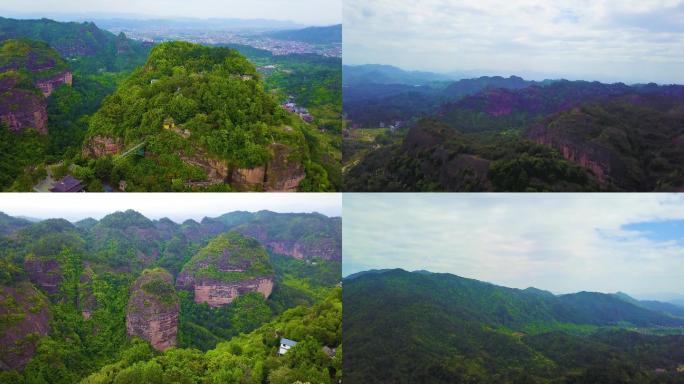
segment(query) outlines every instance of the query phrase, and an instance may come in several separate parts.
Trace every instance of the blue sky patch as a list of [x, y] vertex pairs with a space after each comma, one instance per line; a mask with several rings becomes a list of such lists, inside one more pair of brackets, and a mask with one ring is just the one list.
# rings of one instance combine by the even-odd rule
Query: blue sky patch
[[680, 244], [684, 244], [684, 220], [668, 220], [664, 221], [642, 222], [626, 224], [621, 227], [625, 230], [640, 232], [645, 237], [653, 241], [661, 242], [668, 241], [675, 241]]

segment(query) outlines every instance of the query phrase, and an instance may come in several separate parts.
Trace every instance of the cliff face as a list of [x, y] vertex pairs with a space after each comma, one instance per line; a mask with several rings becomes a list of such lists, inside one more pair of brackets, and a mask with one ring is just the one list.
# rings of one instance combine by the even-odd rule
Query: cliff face
[[246, 237], [235, 232], [231, 232], [217, 237], [201, 250], [186, 264], [176, 280], [176, 287], [193, 292], [195, 302], [200, 303], [205, 302], [214, 308], [231, 303], [236, 297], [251, 292], [258, 292], [269, 298], [273, 288], [273, 269], [268, 260], [268, 256], [265, 250], [255, 239]]
[[61, 280], [60, 266], [57, 260], [49, 260], [33, 257], [27, 257], [24, 262], [24, 268], [32, 283], [39, 287], [49, 294], [57, 294], [59, 291], [58, 287]]
[[258, 278], [241, 281], [228, 282], [214, 279], [204, 278], [195, 278], [186, 274], [181, 274], [178, 280], [178, 284], [183, 287], [190, 286], [194, 294], [194, 299], [196, 303], [206, 302], [210, 307], [218, 307], [229, 304], [237, 297], [250, 292], [259, 292], [267, 299], [272, 292], [274, 284], [273, 279], [269, 277]]
[[123, 151], [123, 142], [119, 139], [101, 136], [93, 136], [83, 145], [83, 157], [102, 157], [110, 155], [115, 155]]
[[312, 241], [300, 238], [288, 239], [275, 239], [271, 237], [265, 227], [260, 225], [253, 225], [235, 229], [243, 234], [257, 239], [272, 252], [293, 257], [299, 259], [310, 259], [317, 257], [326, 260], [341, 260], [341, 250], [338, 242], [335, 238], [321, 236]]
[[50, 314], [47, 299], [28, 282], [22, 282], [13, 287], [0, 287], [0, 316], [3, 320], [3, 327], [0, 331], [0, 350], [4, 351], [0, 355], [0, 370], [22, 370], [35, 353], [39, 337], [46, 336], [49, 331]]
[[45, 99], [36, 93], [29, 90], [16, 88], [18, 78], [8, 77], [0, 80], [0, 122], [7, 124], [11, 132], [18, 132], [26, 129], [33, 128], [42, 134], [48, 134], [47, 121], [47, 105]]
[[126, 314], [126, 321], [127, 331], [130, 336], [137, 336], [150, 342], [155, 349], [162, 351], [176, 345], [177, 339], [179, 308], [179, 300], [174, 289], [172, 276], [164, 270], [157, 269], [153, 270], [146, 270], [133, 284]]
[[231, 175], [231, 183], [240, 190], [249, 190], [258, 189], [271, 192], [293, 192], [297, 191], [299, 184], [305, 179], [306, 175], [304, 167], [301, 162], [295, 159], [292, 155], [292, 149], [282, 144], [275, 143], [270, 146], [271, 156], [271, 160], [264, 166], [249, 168], [238, 168], [234, 169]]
[[45, 97], [49, 97], [55, 89], [61, 85], [65, 84], [71, 87], [73, 80], [72, 72], [65, 71], [54, 76], [44, 79], [37, 80], [35, 84], [42, 92]]

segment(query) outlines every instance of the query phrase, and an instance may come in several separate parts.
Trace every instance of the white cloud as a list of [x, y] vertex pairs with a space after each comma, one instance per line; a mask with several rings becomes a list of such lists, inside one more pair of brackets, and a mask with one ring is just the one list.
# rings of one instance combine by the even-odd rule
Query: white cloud
[[343, 226], [344, 275], [367, 269], [400, 267], [409, 270], [426, 269], [437, 272], [445, 272], [519, 288], [533, 286], [558, 292], [585, 290], [612, 292], [619, 290], [637, 293], [684, 291], [684, 246], [674, 241], [657, 242], [635, 232], [625, 231], [622, 226], [629, 223], [671, 219], [684, 219], [684, 199], [676, 195], [643, 194], [345, 194], [343, 198], [344, 215]]
[[344, 59], [347, 64], [377, 63], [392, 64], [411, 69], [443, 71], [477, 71], [502, 74], [525, 74], [532, 77], [547, 76], [604, 80], [677, 82], [684, 82], [684, 75], [680, 69], [684, 63], [684, 2], [668, 0], [626, 1], [606, 0], [573, 2], [544, 0], [465, 0], [455, 1], [427, 0], [346, 0], [343, 5], [345, 53]]

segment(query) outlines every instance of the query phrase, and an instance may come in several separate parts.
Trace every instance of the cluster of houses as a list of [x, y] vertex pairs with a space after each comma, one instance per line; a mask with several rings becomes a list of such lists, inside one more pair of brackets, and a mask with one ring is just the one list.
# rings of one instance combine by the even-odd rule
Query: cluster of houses
[[308, 123], [312, 123], [314, 119], [307, 109], [302, 107], [297, 106], [295, 102], [293, 97], [290, 96], [286, 102], [282, 104], [283, 108], [288, 111], [296, 114], [300, 116], [304, 121]]

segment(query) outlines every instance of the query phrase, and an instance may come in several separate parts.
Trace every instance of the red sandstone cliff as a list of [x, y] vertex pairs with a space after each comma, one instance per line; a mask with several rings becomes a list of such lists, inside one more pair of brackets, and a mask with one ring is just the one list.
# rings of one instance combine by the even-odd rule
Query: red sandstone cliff
[[60, 265], [55, 259], [47, 260], [35, 257], [27, 257], [24, 262], [24, 268], [32, 283], [49, 294], [57, 294], [59, 291], [58, 287], [61, 280]]
[[136, 280], [131, 289], [131, 294], [126, 313], [126, 321], [127, 331], [130, 336], [137, 336], [150, 342], [155, 349], [162, 351], [176, 345], [177, 339], [179, 309], [180, 305], [173, 286], [173, 277], [166, 271], [159, 269], [147, 270]]
[[114, 138], [101, 136], [93, 136], [84, 145], [82, 151], [84, 157], [102, 157], [110, 155], [115, 155], [123, 151], [123, 144], [122, 140]]
[[42, 92], [45, 97], [49, 97], [55, 89], [61, 85], [65, 84], [71, 87], [73, 80], [72, 72], [65, 71], [54, 76], [48, 78], [37, 80], [35, 84]]
[[47, 335], [49, 331], [50, 314], [47, 299], [28, 282], [22, 282], [13, 287], [0, 287], [0, 317], [7, 319], [7, 326], [0, 330], [0, 349], [4, 352], [0, 353], [0, 370], [22, 370], [35, 353], [39, 337]]

